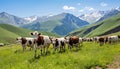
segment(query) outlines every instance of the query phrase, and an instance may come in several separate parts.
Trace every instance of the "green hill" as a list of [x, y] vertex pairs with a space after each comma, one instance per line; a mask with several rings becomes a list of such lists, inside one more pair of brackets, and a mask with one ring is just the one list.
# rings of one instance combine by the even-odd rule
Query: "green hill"
[[[16, 36], [17, 37], [21, 36], [24, 37], [28, 37], [31, 35], [29, 33], [33, 31], [25, 29], [24, 29], [10, 25], [6, 24], [0, 24], [0, 43], [15, 43]], [[53, 33], [41, 31], [38, 31], [43, 33], [41, 34], [52, 36], [59, 36]]]
[[75, 35], [83, 37], [87, 37], [96, 36], [106, 35], [116, 33], [120, 31], [120, 14], [114, 16], [110, 18], [109, 18], [97, 23], [92, 24], [88, 26], [82, 28], [76, 31], [70, 33], [70, 35]]

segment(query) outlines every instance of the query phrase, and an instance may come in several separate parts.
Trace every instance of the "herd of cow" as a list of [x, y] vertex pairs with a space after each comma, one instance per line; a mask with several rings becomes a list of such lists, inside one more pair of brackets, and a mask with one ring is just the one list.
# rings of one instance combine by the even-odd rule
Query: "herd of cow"
[[26, 46], [30, 47], [30, 51], [31, 49], [35, 49], [35, 58], [37, 54], [36, 55], [37, 49], [40, 49], [41, 53], [42, 55], [42, 53], [46, 53], [47, 55], [48, 49], [51, 43], [53, 45], [54, 51], [58, 51], [57, 50], [61, 51], [65, 51], [66, 45], [66, 44], [68, 45], [68, 49], [73, 49], [71, 48], [76, 47], [76, 49], [79, 49], [81, 45], [82, 46], [84, 41], [90, 41], [88, 42], [94, 41], [100, 43], [100, 47], [101, 46], [107, 43], [113, 44], [111, 43], [117, 43], [119, 41], [120, 37], [120, 35], [110, 36], [104, 36], [89, 38], [83, 38], [75, 36], [70, 36], [58, 38], [54, 37], [50, 37], [45, 35], [43, 35], [40, 33], [36, 31], [35, 31], [31, 33], [29, 33], [33, 36], [31, 37], [20, 37], [16, 38], [17, 42], [21, 43], [22, 44], [23, 52], [26, 48]]

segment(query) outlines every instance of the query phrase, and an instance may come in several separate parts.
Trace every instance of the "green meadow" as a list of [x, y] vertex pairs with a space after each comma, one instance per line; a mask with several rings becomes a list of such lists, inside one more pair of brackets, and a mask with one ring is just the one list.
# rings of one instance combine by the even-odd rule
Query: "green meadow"
[[[67, 49], [67, 47], [66, 47], [66, 51], [61, 53], [57, 52], [53, 53], [53, 51], [52, 44], [49, 49], [49, 54], [47, 55], [42, 55], [39, 57], [35, 59], [34, 56], [34, 50], [30, 51], [29, 48], [24, 52], [23, 53], [21, 45], [15, 44], [7, 46], [1, 47], [0, 48], [0, 69], [95, 69], [96, 66], [98, 66], [104, 69], [106, 66], [114, 61], [116, 57], [120, 55], [120, 43], [114, 44], [108, 44], [101, 46], [99, 46], [99, 43], [91, 42], [84, 42], [80, 49], [81, 50], [76, 50], [76, 48], [74, 48], [70, 50]], [[40, 50], [38, 50], [37, 54], [41, 53], [40, 52]]]

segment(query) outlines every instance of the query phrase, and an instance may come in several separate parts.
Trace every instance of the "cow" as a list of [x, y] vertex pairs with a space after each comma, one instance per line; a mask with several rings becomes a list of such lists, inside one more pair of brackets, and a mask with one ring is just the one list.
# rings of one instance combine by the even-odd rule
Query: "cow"
[[101, 46], [107, 43], [108, 41], [108, 36], [101, 36], [101, 38], [100, 36], [98, 40], [100, 44], [100, 46]]
[[38, 48], [40, 48], [41, 52], [41, 56], [43, 53], [42, 52], [46, 53], [47, 54], [49, 46], [50, 46], [51, 42], [51, 40], [49, 36], [43, 35], [42, 34], [37, 32], [37, 31], [33, 32], [30, 34], [34, 37], [32, 38], [35, 38], [36, 42], [35, 40], [35, 55], [34, 55], [36, 58], [36, 53]]
[[65, 38], [61, 37], [62, 38], [54, 38], [50, 39], [52, 40], [53, 48], [54, 46], [54, 51], [58, 50], [59, 48], [60, 50], [60, 52], [65, 51], [65, 46], [66, 42]]
[[34, 38], [28, 37], [20, 37], [16, 38], [17, 42], [21, 43], [23, 48], [23, 52], [26, 48], [26, 46], [30, 47], [30, 50], [34, 48], [35, 40]]
[[0, 47], [6, 45], [4, 43], [0, 43]]
[[68, 49], [71, 49], [74, 45], [76, 48], [76, 49], [80, 47], [79, 42], [80, 44], [79, 39], [79, 37], [75, 36], [70, 36], [72, 37], [65, 37], [66, 41], [68, 44]]
[[118, 36], [116, 35], [112, 36], [108, 36], [108, 43], [112, 44], [113, 43], [117, 43], [118, 41]]
[[99, 42], [99, 38], [101, 37], [95, 37], [93, 38], [94, 42], [98, 43]]

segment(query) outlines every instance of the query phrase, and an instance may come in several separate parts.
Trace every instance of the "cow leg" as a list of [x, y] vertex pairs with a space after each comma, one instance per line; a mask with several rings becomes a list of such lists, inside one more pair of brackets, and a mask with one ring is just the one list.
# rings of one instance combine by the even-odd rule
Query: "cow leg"
[[23, 47], [23, 51], [25, 51], [26, 47], [24, 43], [22, 46]]
[[65, 45], [63, 45], [62, 48], [63, 51], [65, 51]]
[[42, 54], [42, 46], [40, 46], [41, 56]]
[[46, 48], [46, 56], [48, 52], [48, 49], [50, 45], [49, 44]]
[[37, 53], [36, 55], [37, 51], [37, 46], [35, 46], [35, 52], [34, 56], [36, 59]]
[[68, 48], [69, 49], [73, 48], [72, 47], [69, 43]]
[[45, 53], [46, 53], [45, 48], [47, 47], [43, 46], [44, 51], [42, 52]]

